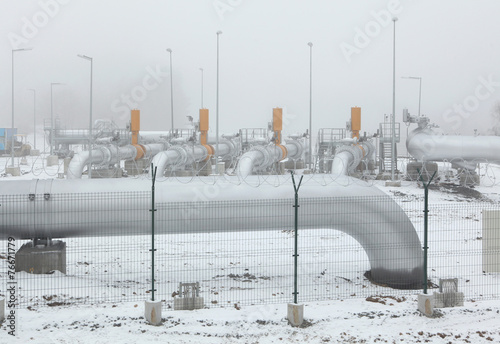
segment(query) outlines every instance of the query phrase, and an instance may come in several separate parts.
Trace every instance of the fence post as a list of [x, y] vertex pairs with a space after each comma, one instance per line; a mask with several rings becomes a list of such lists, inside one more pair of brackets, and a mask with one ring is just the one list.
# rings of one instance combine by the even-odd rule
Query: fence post
[[428, 211], [429, 213], [428, 206], [428, 188], [434, 177], [436, 173], [436, 170], [433, 174], [427, 184], [424, 181], [421, 173], [419, 169], [416, 169], [422, 182], [424, 187], [424, 248], [424, 273], [423, 290], [424, 294], [427, 294], [427, 283], [428, 285], [427, 278], [428, 280], [427, 273], [427, 262], [428, 240]]
[[155, 250], [154, 246], [155, 240], [154, 234], [155, 218], [155, 211], [156, 213], [155, 204], [155, 183], [157, 167], [156, 166], [153, 170], [153, 164], [151, 164], [152, 182], [152, 196], [151, 201], [152, 199], [151, 207], [150, 212], [151, 210], [151, 216], [152, 220], [151, 231], [152, 236], [151, 247], [150, 252], [151, 250], [152, 268], [152, 284], [151, 291], [152, 295], [151, 300], [154, 301], [154, 291], [155, 293], [154, 283], [155, 279], [154, 278], [154, 262], [155, 264], [154, 256]]
[[151, 229], [152, 240], [151, 243], [151, 257], [152, 261], [151, 268], [152, 266], [151, 277], [151, 300], [146, 300], [145, 305], [145, 318], [150, 324], [155, 325], [161, 325], [161, 301], [155, 301], [154, 297], [155, 287], [155, 280], [154, 276], [155, 274], [154, 261], [155, 263], [154, 256], [155, 251], [154, 244], [155, 240], [154, 233], [154, 227], [155, 223], [154, 216], [156, 211], [155, 206], [155, 181], [156, 177], [157, 167], [153, 168], [153, 164], [151, 164], [152, 182], [151, 207], [150, 211], [152, 220]]
[[298, 271], [298, 206], [299, 208], [298, 199], [298, 192], [300, 188], [303, 177], [302, 175], [297, 186], [295, 182], [293, 171], [290, 171], [293, 183], [295, 194], [295, 202], [293, 207], [295, 208], [295, 219], [294, 242], [294, 304], [288, 304], [288, 312], [287, 317], [289, 321], [292, 326], [300, 326], [303, 322], [303, 305], [297, 305], [297, 297], [298, 293], [297, 289]]

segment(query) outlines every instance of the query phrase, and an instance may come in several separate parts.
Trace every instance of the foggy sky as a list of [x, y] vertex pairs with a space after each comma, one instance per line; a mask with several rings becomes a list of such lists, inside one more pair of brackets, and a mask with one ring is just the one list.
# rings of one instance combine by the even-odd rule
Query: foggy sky
[[447, 133], [472, 134], [475, 128], [484, 133], [499, 122], [492, 114], [494, 106], [500, 101], [499, 46], [498, 42], [500, 2], [493, 0], [398, 1], [256, 0], [105, 0], [0, 0], [0, 127], [11, 127], [11, 65], [12, 49], [30, 47], [34, 50], [15, 52], [15, 126], [27, 133], [33, 132], [33, 94], [26, 89], [36, 88], [38, 123], [50, 116], [50, 82], [65, 83], [53, 87], [54, 114], [69, 128], [87, 128], [89, 121], [89, 101], [90, 63], [76, 56], [82, 54], [93, 57], [93, 119], [108, 118], [123, 128], [129, 119], [129, 107], [141, 109], [141, 130], [170, 130], [170, 80], [168, 47], [173, 50], [174, 125], [179, 128], [186, 127], [188, 115], [197, 118], [201, 102], [201, 73], [199, 68], [204, 68], [204, 106], [209, 109], [211, 130], [215, 133], [216, 75], [216, 32], [220, 29], [220, 133], [233, 133], [242, 128], [263, 128], [270, 121], [273, 107], [285, 107], [284, 133], [305, 132], [309, 125], [309, 42], [313, 42], [313, 134], [320, 128], [344, 127], [353, 105], [362, 107], [362, 131], [375, 132], [385, 115], [392, 113], [392, 74], [393, 14], [399, 18], [396, 24], [396, 117], [400, 122], [403, 107], [417, 115], [419, 82], [400, 78], [405, 75], [423, 77], [421, 113], [427, 115]]

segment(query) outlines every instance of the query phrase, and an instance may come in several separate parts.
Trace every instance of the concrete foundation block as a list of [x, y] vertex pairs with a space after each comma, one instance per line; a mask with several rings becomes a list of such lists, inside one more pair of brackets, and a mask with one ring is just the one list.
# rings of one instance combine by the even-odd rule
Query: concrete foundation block
[[146, 300], [145, 303], [145, 318], [146, 320], [149, 324], [157, 326], [161, 324], [162, 314], [162, 302], [157, 300], [157, 301]]
[[422, 177], [425, 182], [429, 181], [433, 174], [438, 172], [438, 167], [437, 163], [433, 162], [413, 162], [408, 163], [406, 167], [407, 171], [407, 179], [414, 181], [420, 181]]
[[40, 150], [36, 149], [31, 149], [30, 151], [30, 155], [33, 156], [39, 156], [40, 154]]
[[226, 167], [225, 164], [226, 166], [225, 162], [220, 162], [216, 164], [216, 174], [220, 175], [224, 175]]
[[460, 175], [459, 179], [460, 181], [460, 185], [465, 186], [475, 186], [480, 185], [480, 176], [477, 174], [475, 173], [463, 172]]
[[123, 172], [121, 168], [111, 168], [107, 169], [93, 169], [91, 174], [91, 178], [93, 179], [112, 178], [120, 178], [123, 176]]
[[47, 158], [46, 162], [47, 166], [57, 166], [59, 162], [59, 159], [57, 155], [49, 155]]
[[124, 166], [125, 171], [126, 170], [127, 174], [131, 176], [143, 174], [145, 169], [148, 169], [150, 166], [149, 161], [146, 159], [141, 159], [137, 160], [129, 160], [125, 161]]
[[64, 173], [66, 176], [69, 166], [70, 163], [72, 159], [73, 158], [67, 157], [63, 159], [64, 167]]
[[434, 310], [434, 295], [432, 294], [419, 294], [418, 297], [418, 310], [423, 314], [428, 317], [429, 317], [433, 316]]
[[188, 310], [203, 309], [204, 307], [204, 298], [202, 297], [178, 297], [174, 298], [174, 310]]
[[385, 184], [386, 187], [401, 187], [401, 181], [399, 180], [395, 181], [386, 181]]
[[460, 307], [464, 305], [464, 296], [463, 292], [443, 292], [445, 293], [438, 292], [434, 292], [434, 307], [437, 308]]
[[5, 168], [5, 173], [14, 176], [20, 176], [21, 174], [20, 167], [14, 166], [15, 167], [10, 166]]
[[2, 323], [5, 319], [5, 299], [4, 297], [0, 297], [0, 323]]
[[21, 246], [21, 247], [15, 254], [16, 263], [15, 270], [16, 272], [23, 271], [35, 274], [44, 274], [56, 270], [66, 274], [66, 243], [62, 241], [52, 241], [52, 244], [47, 246], [41, 245], [33, 246], [32, 241]]
[[304, 310], [304, 306], [305, 305], [301, 304], [289, 303], [287, 309], [287, 318], [291, 326], [297, 327], [302, 325], [303, 321]]

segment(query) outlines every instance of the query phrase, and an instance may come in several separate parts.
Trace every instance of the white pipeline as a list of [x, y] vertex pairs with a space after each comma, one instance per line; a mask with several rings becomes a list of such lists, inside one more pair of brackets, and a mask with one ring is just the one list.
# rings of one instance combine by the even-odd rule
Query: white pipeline
[[[138, 146], [128, 145], [121, 147], [113, 146], [115, 145], [101, 146], [93, 150], [92, 151], [92, 159], [90, 162], [90, 152], [86, 151], [75, 154], [68, 167], [67, 176], [68, 179], [81, 179], [84, 168], [90, 163], [93, 165], [110, 165], [118, 163], [122, 160], [132, 160], [136, 158], [139, 153], [145, 158], [150, 158], [163, 150], [165, 146], [164, 144], [150, 144], [148, 145], [144, 145]], [[142, 152], [138, 152], [139, 148]]]
[[408, 152], [416, 159], [421, 162], [430, 161], [447, 161], [459, 163], [464, 162], [464, 167], [475, 169], [475, 164], [485, 162], [500, 163], [500, 137], [496, 136], [468, 136], [446, 135], [438, 134], [430, 128], [417, 128], [411, 132], [406, 142]]
[[[151, 226], [150, 180], [109, 179], [73, 180], [61, 180], [3, 181], [0, 193], [0, 239], [11, 237], [26, 239], [33, 238], [50, 238], [135, 235], [149, 233]], [[371, 266], [371, 274], [375, 281], [394, 286], [417, 286], [421, 284], [423, 258], [420, 241], [412, 224], [404, 212], [392, 199], [376, 188], [363, 185], [344, 176], [347, 187], [334, 183], [324, 185], [324, 178], [313, 176], [301, 186], [300, 193], [301, 200], [299, 229], [330, 229], [345, 232], [359, 242], [366, 252]], [[228, 232], [276, 230], [282, 231], [294, 228], [293, 204], [294, 200], [293, 187], [289, 176], [279, 177], [280, 185], [267, 184], [254, 187], [227, 176], [214, 184], [198, 179], [188, 183], [190, 178], [171, 180], [156, 183], [156, 203], [162, 205], [155, 217], [158, 222], [166, 225], [157, 227], [157, 234]], [[249, 177], [252, 183], [257, 180], [253, 177]]]

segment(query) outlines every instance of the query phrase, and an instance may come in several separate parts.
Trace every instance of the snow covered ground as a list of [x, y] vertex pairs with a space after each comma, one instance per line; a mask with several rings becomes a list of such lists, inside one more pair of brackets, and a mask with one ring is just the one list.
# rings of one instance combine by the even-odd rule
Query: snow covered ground
[[[434, 267], [428, 276], [434, 280], [445, 277], [460, 277], [460, 289], [467, 287], [464, 307], [439, 309], [434, 318], [423, 317], [417, 310], [416, 291], [401, 292], [375, 286], [359, 292], [351, 288], [366, 289], [362, 283], [345, 283], [345, 289], [336, 300], [305, 303], [305, 324], [300, 328], [291, 328], [286, 322], [286, 295], [276, 300], [269, 299], [269, 304], [250, 306], [235, 302], [224, 308], [215, 308], [192, 311], [173, 311], [164, 309], [162, 325], [157, 327], [148, 325], [143, 318], [144, 308], [142, 295], [132, 301], [103, 303], [93, 301], [68, 305], [63, 302], [34, 302], [27, 308], [17, 308], [17, 334], [15, 338], [8, 335], [7, 322], [0, 326], [0, 343], [138, 343], [147, 342], [188, 343], [284, 343], [294, 342], [321, 343], [426, 343], [500, 343], [500, 296], [498, 274], [483, 275], [480, 262], [480, 204], [498, 206], [500, 188], [496, 181], [500, 175], [500, 169], [492, 165], [483, 169], [482, 186], [471, 189], [456, 188], [443, 180], [441, 186], [433, 187], [430, 193], [432, 223], [440, 225], [441, 231], [432, 238], [440, 247], [440, 253], [430, 257], [429, 265]], [[370, 181], [394, 198], [406, 211], [421, 235], [422, 208], [413, 206], [417, 203], [423, 206], [423, 189], [413, 182], [404, 182], [400, 188], [385, 187], [383, 182]], [[2, 174], [8, 158], [2, 157], [0, 161], [0, 182], [11, 179], [56, 178], [64, 166], [46, 167], [41, 157], [27, 157], [28, 165], [21, 165], [22, 177], [12, 177]], [[360, 249], [353, 246], [351, 256], [345, 259], [359, 265], [351, 266], [341, 273], [357, 274], [367, 269], [367, 260], [352, 258]], [[328, 241], [345, 240], [342, 236], [322, 233]], [[489, 286], [487, 297], [473, 287], [482, 284]], [[40, 289], [43, 282], [26, 274], [22, 278], [30, 280]], [[278, 240], [271, 235], [286, 237], [286, 233], [266, 234], [265, 240]], [[82, 297], [85, 290], [74, 289], [75, 297]], [[86, 269], [85, 262], [80, 262], [73, 269]], [[119, 300], [119, 289], [112, 295], [111, 300]], [[260, 265], [263, 261], [249, 261], [244, 264]], [[467, 213], [468, 205], [479, 211]], [[233, 265], [225, 274], [239, 270]], [[34, 294], [29, 297], [43, 300], [40, 295]], [[202, 245], [203, 239], [197, 239], [195, 245]], [[95, 259], [89, 251], [88, 261]], [[147, 246], [145, 241], [143, 251], [147, 254]], [[470, 249], [470, 254], [461, 254], [465, 250]], [[179, 253], [186, 249], [179, 245]], [[443, 164], [442, 169], [451, 168]], [[113, 256], [107, 256], [110, 262]], [[233, 253], [239, 248], [232, 248]]]

